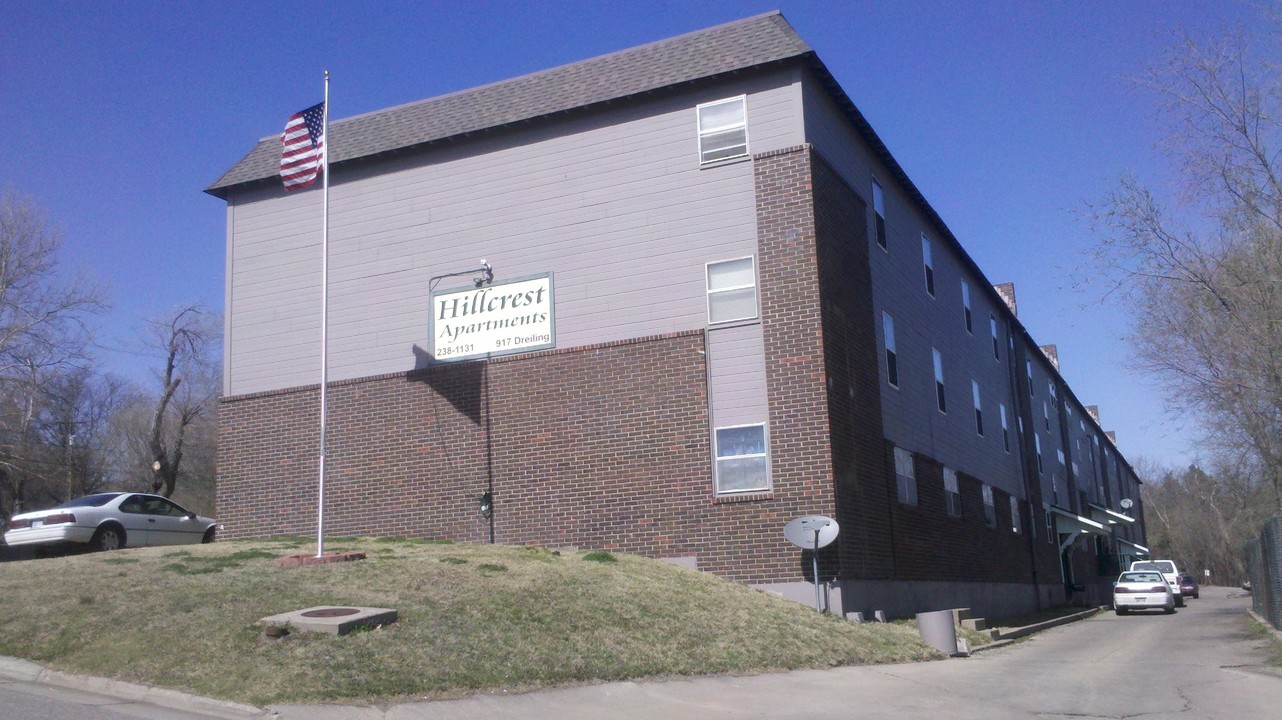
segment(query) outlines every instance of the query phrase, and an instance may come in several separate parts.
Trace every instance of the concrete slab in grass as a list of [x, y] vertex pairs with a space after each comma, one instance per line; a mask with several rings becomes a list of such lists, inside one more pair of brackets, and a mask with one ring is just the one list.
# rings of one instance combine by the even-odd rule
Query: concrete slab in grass
[[390, 624], [396, 621], [398, 617], [397, 610], [385, 608], [335, 606], [321, 606], [274, 615], [260, 619], [259, 624], [270, 627], [281, 627], [288, 626], [296, 631], [305, 632], [319, 632], [334, 635], [344, 635], [358, 628]]

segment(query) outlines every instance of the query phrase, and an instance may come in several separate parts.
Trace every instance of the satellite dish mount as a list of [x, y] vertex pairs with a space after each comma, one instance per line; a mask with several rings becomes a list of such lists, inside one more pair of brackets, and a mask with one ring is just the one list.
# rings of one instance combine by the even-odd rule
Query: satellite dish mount
[[823, 515], [809, 515], [796, 518], [788, 523], [784, 529], [784, 535], [794, 545], [812, 551], [813, 575], [815, 585], [816, 611], [822, 612], [820, 596], [820, 579], [818, 570], [817, 551], [833, 542], [839, 534], [839, 526], [836, 520]]

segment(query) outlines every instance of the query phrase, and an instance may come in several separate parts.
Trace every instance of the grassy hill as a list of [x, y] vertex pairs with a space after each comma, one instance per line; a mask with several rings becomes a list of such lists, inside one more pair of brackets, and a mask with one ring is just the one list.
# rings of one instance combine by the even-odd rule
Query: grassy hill
[[[455, 697], [479, 691], [524, 690], [556, 685], [660, 676], [755, 672], [848, 664], [899, 662], [937, 657], [910, 624], [854, 624], [706, 574], [639, 557], [536, 548], [345, 538], [329, 540], [325, 550], [359, 550], [369, 554], [363, 561], [282, 569], [271, 564], [274, 557], [315, 550], [299, 537], [171, 548], [149, 548], [0, 564], [0, 654], [30, 659], [67, 671], [108, 677], [255, 704]], [[341, 637], [296, 633], [281, 641], [262, 638], [259, 617], [325, 604], [390, 607], [399, 610], [398, 623]]]

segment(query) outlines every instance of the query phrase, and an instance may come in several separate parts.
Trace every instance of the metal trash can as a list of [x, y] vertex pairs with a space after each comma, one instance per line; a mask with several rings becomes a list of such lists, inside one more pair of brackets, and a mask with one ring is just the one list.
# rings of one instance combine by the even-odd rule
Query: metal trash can
[[924, 642], [950, 656], [958, 653], [956, 632], [952, 610], [937, 611], [918, 613], [916, 617], [920, 633]]

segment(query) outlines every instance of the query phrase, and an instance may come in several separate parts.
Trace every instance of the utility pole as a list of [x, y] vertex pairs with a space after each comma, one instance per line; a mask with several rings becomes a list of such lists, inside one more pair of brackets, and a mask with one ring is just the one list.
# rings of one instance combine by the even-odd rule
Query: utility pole
[[75, 436], [73, 432], [68, 432], [65, 448], [65, 457], [67, 494], [66, 498], [68, 502], [74, 499], [73, 494], [73, 479], [72, 464], [71, 460], [72, 456], [72, 447], [74, 446]]

